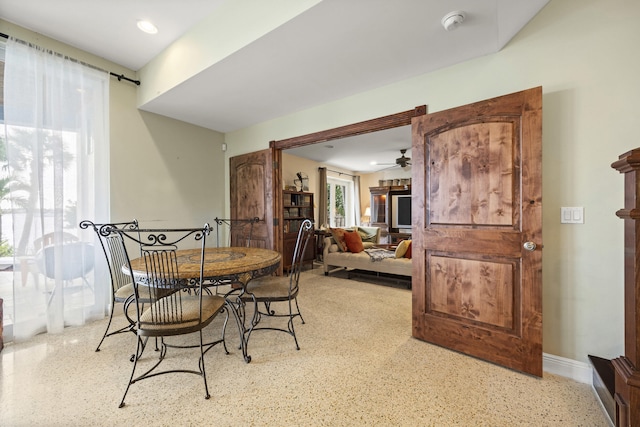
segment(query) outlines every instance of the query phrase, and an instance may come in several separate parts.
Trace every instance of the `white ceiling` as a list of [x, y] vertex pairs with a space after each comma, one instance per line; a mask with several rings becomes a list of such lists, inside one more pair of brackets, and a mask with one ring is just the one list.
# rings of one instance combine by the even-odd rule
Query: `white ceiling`
[[[315, 6], [228, 57], [143, 105], [141, 109], [223, 132], [228, 132], [415, 76], [477, 57], [497, 52], [547, 4], [547, 0], [324, 0]], [[0, 18], [109, 60], [137, 71], [205, 17], [216, 12], [223, 3], [231, 0], [0, 0]], [[400, 155], [399, 149], [410, 147], [410, 139], [391, 144], [397, 137], [390, 134], [381, 139], [389, 151], [377, 161], [391, 162]], [[439, 20], [452, 10], [463, 10], [468, 17], [456, 31], [445, 32]], [[153, 21], [160, 30], [153, 36], [138, 31], [136, 21], [143, 18]], [[335, 150], [324, 149], [326, 155], [344, 158], [349, 154], [336, 155], [337, 148], [344, 144], [335, 142]], [[366, 165], [354, 164], [356, 156], [351, 156], [351, 171], [367, 170]], [[374, 152], [374, 137], [368, 136], [368, 152]]]
[[396, 128], [311, 145], [287, 150], [287, 154], [305, 158], [349, 171], [366, 173], [378, 171], [385, 169], [398, 168], [395, 164], [395, 160], [401, 156], [400, 149], [407, 149], [405, 157], [411, 157], [411, 126], [405, 126]]
[[[0, 18], [111, 61], [136, 71], [141, 68], [192, 27], [214, 11], [227, 0], [0, 0]], [[156, 35], [145, 34], [136, 28], [139, 19], [148, 19], [158, 27], [159, 31]]]

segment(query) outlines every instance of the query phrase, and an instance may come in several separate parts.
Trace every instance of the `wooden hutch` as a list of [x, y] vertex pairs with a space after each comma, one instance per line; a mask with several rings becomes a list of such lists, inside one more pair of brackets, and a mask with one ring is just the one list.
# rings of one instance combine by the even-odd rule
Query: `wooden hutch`
[[[617, 211], [615, 215], [624, 220], [624, 324], [625, 354], [605, 363], [601, 359], [590, 356], [597, 374], [594, 379], [594, 385], [616, 426], [640, 426], [640, 148], [623, 154], [612, 164], [613, 168], [624, 174], [624, 185], [625, 191], [624, 208]], [[603, 398], [608, 388], [612, 405], [607, 405], [607, 399]], [[614, 384], [606, 384], [612, 380]]]
[[370, 220], [371, 226], [381, 227], [381, 243], [385, 242], [392, 244], [398, 243], [399, 241], [411, 238], [411, 234], [393, 226], [394, 223], [393, 218], [393, 213], [391, 200], [394, 195], [411, 195], [411, 185], [402, 185], [398, 186], [387, 186], [369, 187], [371, 198], [370, 210], [371, 214]]
[[[283, 250], [282, 259], [284, 272], [290, 270], [292, 260], [299, 229], [302, 223], [306, 219], [310, 219], [312, 223], [315, 223], [314, 216], [314, 193], [283, 190], [283, 211], [282, 215], [283, 221]], [[303, 258], [303, 263], [307, 263], [313, 266], [313, 262], [316, 256], [316, 242], [309, 242]]]

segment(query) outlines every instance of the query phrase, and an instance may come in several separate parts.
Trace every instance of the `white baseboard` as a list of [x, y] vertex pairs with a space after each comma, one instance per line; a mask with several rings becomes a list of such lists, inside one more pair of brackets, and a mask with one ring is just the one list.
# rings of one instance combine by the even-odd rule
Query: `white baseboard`
[[593, 370], [590, 364], [554, 355], [543, 353], [543, 371], [562, 376], [583, 383], [592, 384], [593, 374]]

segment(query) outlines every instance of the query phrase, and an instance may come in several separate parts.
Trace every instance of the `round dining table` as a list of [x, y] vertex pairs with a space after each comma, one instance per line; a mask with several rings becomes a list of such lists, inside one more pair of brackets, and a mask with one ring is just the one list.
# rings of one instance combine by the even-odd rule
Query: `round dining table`
[[[213, 287], [231, 284], [231, 290], [225, 294], [227, 306], [236, 319], [240, 335], [241, 347], [245, 361], [249, 362], [251, 358], [247, 353], [247, 330], [245, 326], [245, 314], [243, 294], [247, 283], [254, 278], [269, 275], [278, 269], [281, 259], [281, 253], [268, 249], [249, 247], [217, 247], [213, 248], [205, 248], [203, 268], [203, 287]], [[187, 280], [198, 280], [200, 276], [200, 249], [185, 249], [175, 251], [178, 265], [178, 277]], [[131, 260], [131, 272], [125, 265], [122, 272], [133, 276], [136, 282], [144, 282], [147, 276], [144, 257]]]

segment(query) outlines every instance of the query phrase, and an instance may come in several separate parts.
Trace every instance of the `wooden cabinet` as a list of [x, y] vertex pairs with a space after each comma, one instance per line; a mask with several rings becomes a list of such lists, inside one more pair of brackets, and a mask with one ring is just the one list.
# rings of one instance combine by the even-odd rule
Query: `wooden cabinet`
[[370, 204], [371, 216], [370, 221], [372, 226], [381, 227], [381, 242], [386, 242], [392, 244], [404, 239], [410, 238], [411, 234], [394, 226], [393, 216], [398, 214], [393, 211], [392, 200], [393, 196], [407, 195], [411, 195], [411, 190], [410, 186], [383, 186], [381, 187], [370, 187], [371, 199], [371, 206]]
[[389, 187], [370, 187], [371, 199], [370, 212], [371, 210], [370, 224], [372, 227], [381, 227], [380, 239], [380, 243], [388, 243], [388, 224], [387, 222], [390, 217], [390, 204], [388, 203]]
[[387, 202], [389, 191], [389, 187], [370, 187], [371, 199], [371, 204], [370, 208], [371, 214], [370, 220], [372, 226], [377, 226], [386, 225], [390, 215], [389, 208], [390, 206]]
[[[285, 190], [283, 193], [283, 211], [282, 215], [283, 219], [283, 268], [286, 272], [290, 269], [298, 233], [300, 226], [305, 219], [310, 219], [312, 223], [315, 223], [314, 214], [314, 193], [291, 191]], [[308, 243], [306, 251], [303, 257], [303, 262], [308, 263], [312, 265], [316, 255], [316, 242], [312, 241]]]
[[640, 307], [638, 303], [640, 296], [640, 148], [622, 154], [617, 161], [612, 164], [613, 168], [624, 174], [624, 185], [625, 191], [624, 208], [617, 211], [615, 215], [624, 220], [624, 300], [625, 354], [610, 361], [615, 372], [614, 383], [614, 389], [611, 398], [615, 405], [613, 411], [608, 411], [617, 426], [631, 427], [640, 425]]
[[400, 241], [405, 240], [411, 239], [411, 234], [409, 233], [389, 233], [389, 240], [391, 244], [398, 244]]

